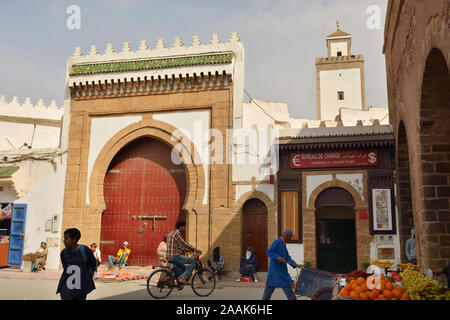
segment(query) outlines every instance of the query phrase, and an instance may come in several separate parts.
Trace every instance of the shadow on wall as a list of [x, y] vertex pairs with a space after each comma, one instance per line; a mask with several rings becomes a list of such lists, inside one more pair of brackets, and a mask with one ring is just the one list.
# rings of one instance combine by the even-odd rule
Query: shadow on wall
[[[203, 255], [205, 262], [206, 263], [212, 255], [212, 250], [216, 247], [220, 247], [220, 253], [224, 258], [224, 271], [238, 272], [240, 267], [240, 261], [244, 252], [243, 243], [244, 245], [243, 232], [243, 206], [250, 201], [248, 200], [256, 199], [260, 200], [259, 195], [261, 192], [254, 190], [249, 194], [247, 195], [247, 199], [241, 207], [237, 207], [237, 204], [233, 205], [233, 214], [231, 220], [228, 213], [222, 214], [218, 214], [213, 211], [213, 219], [212, 223], [213, 227], [213, 235], [217, 234], [218, 229], [220, 233], [212, 244], [210, 250]], [[266, 212], [266, 235], [261, 235], [260, 238], [265, 243], [260, 245], [260, 252], [257, 256], [260, 265], [265, 265], [261, 263], [262, 259], [267, 259], [265, 252], [268, 248], [268, 243], [267, 239], [271, 238], [268, 232], [268, 208], [264, 205]], [[246, 229], [253, 231], [252, 224]], [[258, 270], [258, 272], [263, 272], [268, 270]], [[255, 221], [255, 223], [256, 229], [259, 229]], [[218, 227], [225, 225], [222, 229]], [[253, 233], [252, 231], [253, 236], [258, 233]], [[256, 247], [258, 245], [251, 245]], [[266, 266], [268, 266], [268, 261]]]

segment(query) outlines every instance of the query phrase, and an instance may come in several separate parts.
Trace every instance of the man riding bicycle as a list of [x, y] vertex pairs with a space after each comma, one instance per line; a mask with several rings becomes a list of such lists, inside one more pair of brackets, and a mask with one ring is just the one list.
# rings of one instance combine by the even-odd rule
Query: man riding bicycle
[[[176, 224], [175, 229], [168, 234], [167, 239], [167, 260], [174, 265], [176, 271], [182, 273], [178, 278], [178, 282], [181, 284], [188, 284], [188, 279], [191, 275], [194, 268], [196, 264], [195, 260], [184, 255], [187, 252], [196, 252], [200, 253], [202, 252], [189, 244], [182, 238], [181, 233], [185, 230], [186, 226], [186, 222], [182, 221], [178, 221]], [[184, 265], [189, 264], [187, 268]]]

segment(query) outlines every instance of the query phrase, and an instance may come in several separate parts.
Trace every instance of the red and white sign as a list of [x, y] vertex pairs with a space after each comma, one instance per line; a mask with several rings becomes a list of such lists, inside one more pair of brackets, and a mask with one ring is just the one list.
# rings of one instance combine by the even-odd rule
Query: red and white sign
[[348, 151], [326, 152], [304, 153], [298, 153], [292, 154], [290, 158], [291, 168], [295, 169], [304, 168], [318, 168], [341, 167], [361, 167], [378, 166], [378, 152], [375, 150], [371, 150], [367, 151]]

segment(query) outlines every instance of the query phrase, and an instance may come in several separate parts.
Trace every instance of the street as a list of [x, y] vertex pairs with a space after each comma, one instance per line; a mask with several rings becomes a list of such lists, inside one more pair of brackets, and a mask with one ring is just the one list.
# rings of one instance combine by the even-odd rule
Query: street
[[[2, 274], [0, 277], [0, 300], [59, 300], [60, 298], [56, 293], [58, 281], [55, 277], [51, 279], [45, 278], [26, 278], [22, 277], [6, 276]], [[92, 293], [88, 295], [88, 300], [154, 300], [147, 292], [145, 279], [127, 282], [115, 283], [103, 283], [95, 282], [96, 288]], [[212, 300], [260, 300], [264, 290], [264, 286], [247, 286], [244, 284], [225, 286], [218, 282], [216, 289], [211, 296], [203, 299]], [[181, 291], [173, 291], [167, 300], [197, 300], [201, 298], [196, 296], [190, 287], [186, 287]], [[273, 295], [272, 300], [287, 300], [281, 289], [277, 289]]]

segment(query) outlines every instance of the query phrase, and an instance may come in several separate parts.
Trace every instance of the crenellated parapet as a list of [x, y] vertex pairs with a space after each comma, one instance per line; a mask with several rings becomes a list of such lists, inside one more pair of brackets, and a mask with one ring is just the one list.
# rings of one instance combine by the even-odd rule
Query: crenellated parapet
[[364, 62], [364, 56], [360, 54], [360, 55], [340, 56], [333, 56], [329, 58], [316, 58], [316, 65], [328, 64], [343, 63], [360, 62]]
[[7, 101], [3, 94], [0, 98], [0, 117], [28, 118], [42, 119], [55, 120], [61, 120], [64, 112], [63, 108], [59, 108], [54, 100], [51, 101], [49, 105], [45, 105], [42, 99], [39, 99], [36, 104], [32, 104], [30, 98], [26, 98], [23, 103], [20, 103], [17, 97], [14, 96], [11, 101]]
[[121, 50], [117, 52], [111, 44], [107, 44], [104, 52], [100, 53], [95, 45], [91, 46], [87, 54], [83, 55], [81, 48], [77, 47], [74, 52], [73, 56], [68, 59], [69, 69], [69, 87], [71, 91], [72, 97], [79, 99], [132, 94], [144, 94], [177, 90], [186, 90], [206, 88], [211, 89], [234, 85], [237, 78], [239, 85], [243, 87], [243, 79], [244, 47], [235, 31], [226, 42], [222, 42], [217, 34], [214, 34], [208, 44], [202, 44], [198, 36], [193, 37], [190, 45], [186, 46], [180, 37], [176, 37], [171, 46], [167, 47], [164, 39], [157, 39], [152, 50], [146, 40], [141, 41], [137, 50], [133, 51], [129, 42], [125, 42]]

